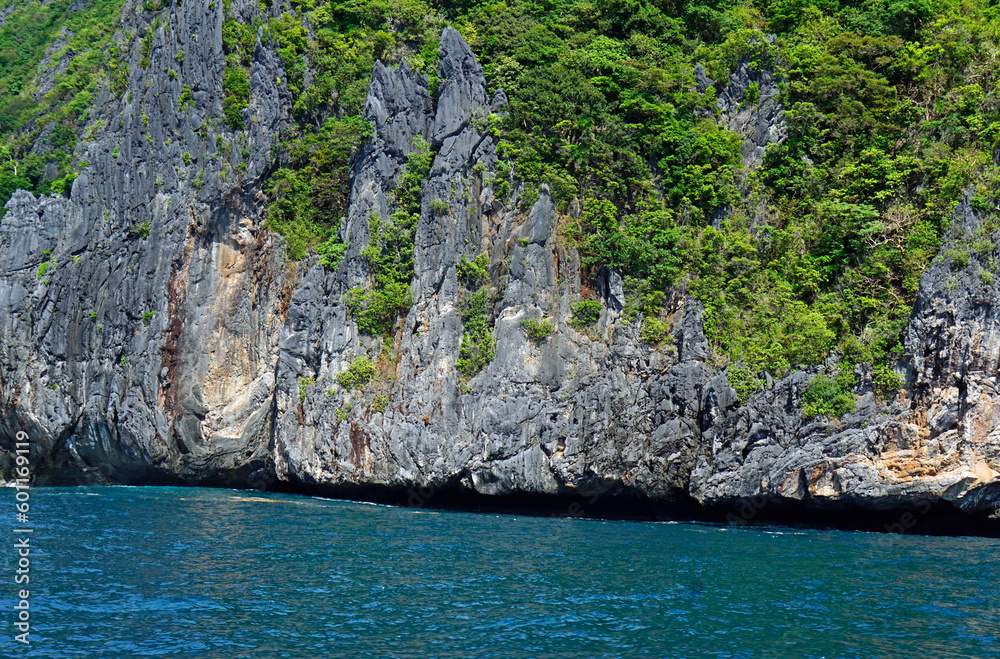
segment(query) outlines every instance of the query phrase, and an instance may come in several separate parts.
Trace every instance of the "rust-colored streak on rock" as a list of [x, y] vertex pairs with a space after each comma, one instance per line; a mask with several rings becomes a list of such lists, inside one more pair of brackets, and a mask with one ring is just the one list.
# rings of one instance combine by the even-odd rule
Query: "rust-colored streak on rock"
[[298, 263], [289, 261], [285, 269], [285, 280], [281, 290], [280, 299], [278, 306], [278, 312], [282, 323], [284, 323], [296, 287], [297, 279], [296, 279]]
[[180, 413], [175, 408], [176, 388], [180, 365], [180, 338], [185, 318], [184, 302], [195, 237], [196, 222], [192, 217], [192, 223], [189, 227], [188, 234], [181, 257], [172, 264], [171, 274], [168, 285], [168, 322], [165, 330], [166, 338], [164, 345], [161, 349], [161, 369], [166, 368], [166, 375], [160, 386], [159, 403], [165, 415], [169, 418], [176, 420]]
[[824, 474], [824, 465], [821, 464], [816, 466], [813, 470], [809, 480], [810, 489], [814, 488], [816, 484]]
[[351, 444], [351, 454], [350, 459], [355, 468], [360, 469], [366, 452], [369, 448], [370, 439], [361, 427], [356, 422], [351, 422], [351, 427], [349, 432], [349, 436]]

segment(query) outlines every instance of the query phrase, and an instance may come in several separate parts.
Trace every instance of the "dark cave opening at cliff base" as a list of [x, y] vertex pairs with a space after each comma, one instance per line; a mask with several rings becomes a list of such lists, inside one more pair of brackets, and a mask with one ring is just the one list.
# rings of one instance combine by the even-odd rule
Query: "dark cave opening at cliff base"
[[280, 482], [268, 487], [269, 491], [405, 507], [493, 514], [528, 515], [532, 516], [706, 524], [739, 527], [779, 527], [915, 535], [1000, 537], [1000, 520], [986, 519], [968, 513], [947, 502], [917, 502], [877, 509], [853, 505], [814, 507], [803, 501], [783, 500], [762, 502], [758, 499], [737, 500], [705, 507], [690, 497], [667, 500], [654, 500], [632, 490], [623, 489], [610, 496], [586, 497], [565, 494], [553, 495], [519, 493], [506, 495], [487, 495], [457, 487], [419, 487], [397, 488], [377, 486], [343, 488], [301, 483]]
[[232, 480], [232, 474], [207, 476], [188, 481], [172, 473], [147, 468], [143, 473], [131, 472], [129, 478], [80, 478], [78, 474], [42, 473], [36, 486], [68, 486], [111, 485], [198, 487], [261, 491], [412, 508], [492, 514], [526, 515], [542, 517], [710, 524], [731, 527], [783, 527], [909, 535], [1000, 537], [1000, 520], [981, 511], [995, 496], [993, 489], [984, 488], [978, 514], [966, 511], [951, 502], [926, 498], [884, 503], [877, 509], [871, 502], [851, 501], [833, 503], [805, 500], [773, 499], [762, 496], [731, 500], [704, 505], [682, 491], [673, 499], [653, 499], [636, 489], [612, 483], [577, 494], [563, 493], [558, 494], [520, 493], [492, 495], [471, 490], [457, 479], [443, 484], [417, 486], [355, 485], [345, 486], [276, 479], [272, 475], [258, 481], [256, 487], [247, 486], [248, 479]]

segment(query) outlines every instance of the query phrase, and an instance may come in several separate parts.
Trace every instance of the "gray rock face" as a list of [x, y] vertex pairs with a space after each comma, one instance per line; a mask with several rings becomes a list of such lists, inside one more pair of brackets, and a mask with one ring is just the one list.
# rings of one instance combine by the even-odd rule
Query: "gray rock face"
[[58, 59], [52, 60], [53, 56], [66, 47], [73, 35], [64, 26], [55, 41], [53, 41], [47, 49], [38, 68], [36, 79], [37, 87], [32, 96], [36, 102], [50, 92], [54, 87], [56, 77], [65, 73], [66, 69], [76, 53], [67, 50], [59, 55]]
[[[154, 32], [148, 70], [140, 66], [140, 48], [131, 49], [129, 91], [118, 98], [105, 87], [96, 101], [94, 140], [79, 144], [79, 155], [90, 164], [77, 177], [69, 199], [16, 194], [0, 222], [0, 296], [3, 300], [0, 406], [5, 437], [18, 426], [30, 431], [43, 464], [38, 469], [61, 479], [135, 481], [161, 479], [211, 482], [256, 460], [266, 446], [270, 417], [253, 413], [269, 406], [274, 371], [271, 356], [281, 320], [277, 312], [286, 277], [275, 237], [259, 230], [258, 178], [266, 169], [275, 134], [287, 124], [288, 97], [273, 84], [283, 74], [273, 55], [256, 49], [249, 134], [219, 129], [222, 97], [222, 8], [187, 2], [159, 14], [163, 24]], [[150, 28], [153, 17], [136, 8], [123, 13], [123, 31], [137, 35]], [[193, 104], [179, 104], [184, 84], [192, 89]], [[244, 172], [238, 167], [241, 148], [250, 153]], [[168, 68], [180, 69], [177, 79], [164, 73]]]
[[912, 399], [908, 415], [893, 428], [900, 459], [906, 461], [907, 478], [924, 479], [931, 477], [955, 481], [948, 492], [965, 508], [988, 513], [997, 512], [996, 482], [1000, 476], [1000, 434], [997, 430], [998, 391], [995, 379], [1000, 358], [1000, 309], [996, 277], [998, 249], [995, 235], [988, 232], [986, 218], [972, 207], [970, 192], [956, 209], [953, 224], [942, 251], [924, 272], [906, 339], [907, 352], [911, 355], [908, 382]]
[[[221, 127], [221, 7], [186, 2], [169, 10], [169, 29], [154, 33], [150, 72], [160, 71], [184, 49], [181, 79], [142, 71], [134, 54], [128, 95], [102, 94], [96, 112], [104, 127], [80, 148], [89, 163], [67, 199], [15, 194], [0, 225], [0, 471], [10, 477], [14, 433], [24, 428], [36, 446], [35, 472], [40, 482], [179, 482], [279, 488], [335, 494], [404, 493], [401, 500], [418, 506], [435, 496], [575, 498], [571, 514], [587, 514], [602, 498], [627, 511], [646, 505], [736, 506], [749, 499], [824, 509], [885, 509], [919, 498], [988, 518], [1000, 504], [1000, 452], [992, 422], [997, 329], [996, 294], [983, 275], [996, 263], [977, 251], [961, 269], [942, 259], [927, 270], [908, 336], [911, 392], [894, 401], [877, 401], [863, 376], [856, 411], [839, 419], [803, 419], [800, 396], [817, 369], [796, 372], [741, 402], [705, 342], [699, 303], [673, 290], [667, 308], [673, 341], [659, 348], [640, 340], [641, 320], [625, 321], [621, 277], [605, 270], [594, 283], [580, 280], [580, 255], [558, 239], [559, 216], [546, 187], [530, 209], [495, 195], [496, 144], [487, 119], [507, 104], [502, 91], [489, 98], [482, 71], [460, 34], [447, 28], [441, 38], [438, 99], [431, 98], [425, 77], [406, 66], [375, 66], [364, 111], [375, 133], [353, 161], [350, 206], [340, 231], [349, 248], [336, 273], [310, 259], [289, 264], [281, 238], [260, 227], [265, 200], [260, 190], [276, 135], [287, 125], [290, 99], [272, 46], [257, 41], [246, 131], [235, 133]], [[362, 336], [344, 301], [348, 290], [368, 283], [369, 216], [391, 217], [394, 190], [418, 135], [430, 144], [433, 157], [415, 235], [412, 306], [386, 339]], [[723, 117], [747, 137], [746, 163], [758, 162], [764, 146], [781, 138], [776, 86], [769, 76], [742, 65], [718, 98]], [[472, 292], [459, 277], [457, 264], [487, 254], [494, 361], [468, 381], [457, 369], [465, 328], [461, 304]], [[348, 391], [336, 377], [365, 355], [378, 372], [372, 381]], [[585, 297], [600, 299], [603, 311], [593, 328], [574, 327], [572, 305]], [[547, 318], [555, 330], [537, 344], [529, 339], [521, 320]], [[955, 231], [980, 231], [982, 219], [967, 204], [959, 209]], [[140, 33], [148, 18], [127, 11], [124, 22]], [[759, 83], [760, 103], [741, 104], [751, 82]], [[183, 84], [191, 87], [194, 106], [178, 109]], [[252, 16], [257, 4], [233, 2], [239, 16]], [[698, 87], [714, 84], [701, 72]]]

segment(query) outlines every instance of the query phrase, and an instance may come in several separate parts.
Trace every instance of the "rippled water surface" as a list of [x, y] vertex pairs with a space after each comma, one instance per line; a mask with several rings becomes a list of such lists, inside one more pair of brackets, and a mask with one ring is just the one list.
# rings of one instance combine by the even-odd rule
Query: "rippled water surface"
[[[3, 550], [5, 600], [0, 656], [67, 657], [631, 657], [1000, 657], [1000, 542], [990, 539], [909, 537], [844, 532], [730, 528], [685, 524], [614, 522], [412, 510], [290, 496], [219, 490], [119, 488], [33, 489], [32, 644], [27, 649], [12, 641], [14, 549]], [[12, 490], [10, 495], [5, 527], [14, 528]]]

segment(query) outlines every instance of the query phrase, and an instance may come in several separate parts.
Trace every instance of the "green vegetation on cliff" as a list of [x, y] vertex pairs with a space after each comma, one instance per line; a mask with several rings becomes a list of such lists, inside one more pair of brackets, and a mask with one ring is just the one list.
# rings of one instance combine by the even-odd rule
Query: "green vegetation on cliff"
[[492, 335], [491, 310], [494, 301], [489, 287], [488, 255], [484, 252], [471, 262], [464, 255], [457, 264], [457, 273], [460, 281], [466, 288], [465, 296], [460, 305], [460, 311], [464, 326], [462, 341], [456, 367], [466, 378], [470, 379], [487, 367], [495, 356], [496, 342]]
[[[799, 364], [816, 364], [834, 350], [850, 361], [874, 362], [884, 387], [895, 385], [885, 366], [897, 354], [922, 270], [935, 253], [956, 201], [973, 185], [986, 202], [1000, 178], [992, 154], [1000, 144], [1000, 105], [997, 94], [998, 9], [983, 2], [885, 2], [847, 3], [786, 0], [764, 3], [558, 2], [543, 4], [506, 0], [487, 3], [453, 3], [447, 9], [479, 55], [491, 84], [505, 89], [512, 103], [502, 125], [501, 153], [530, 187], [548, 181], [562, 209], [577, 198], [583, 209], [571, 233], [589, 265], [614, 265], [655, 291], [680, 280], [705, 304], [706, 332], [715, 349], [730, 360], [743, 360], [752, 372], [782, 373]], [[789, 137], [753, 172], [740, 166], [740, 138], [718, 124], [714, 88], [699, 96], [692, 73], [698, 62], [723, 83], [742, 60], [779, 78]], [[751, 84], [743, 103], [756, 103], [759, 91]]]
[[[525, 182], [527, 204], [542, 183], [549, 183], [562, 212], [576, 199], [582, 211], [566, 230], [592, 273], [601, 265], [616, 267], [635, 282], [628, 307], [649, 317], [656, 313], [646, 302], [680, 281], [705, 305], [706, 333], [718, 354], [745, 363], [751, 387], [763, 370], [778, 375], [799, 364], [817, 364], [834, 351], [850, 362], [873, 362], [884, 389], [897, 385], [887, 366], [901, 353], [901, 338], [923, 269], [936, 252], [956, 201], [972, 185], [984, 204], [1000, 177], [992, 153], [1000, 144], [1000, 113], [997, 92], [998, 9], [984, 2], [882, 0], [857, 4], [787, 0], [758, 3], [652, 2], [648, 0], [559, 1], [498, 0], [491, 2], [408, 2], [392, 11], [386, 3], [305, 2], [270, 26], [279, 41], [303, 134], [330, 116], [352, 117], [360, 112], [371, 67], [377, 57], [393, 63], [403, 60], [433, 76], [441, 17], [461, 30], [482, 64], [490, 86], [506, 90], [511, 106], [492, 125], [499, 131], [501, 162], [497, 191], [510, 190], [513, 179]], [[699, 94], [694, 79], [695, 64], [702, 64], [721, 88], [741, 61], [778, 79], [788, 136], [782, 145], [770, 147], [762, 167], [750, 170], [741, 163], [741, 139], [717, 121], [716, 87]], [[756, 82], [745, 92], [744, 105], [759, 101]], [[310, 40], [302, 18], [314, 25], [316, 37]], [[307, 58], [313, 83], [305, 84]], [[303, 245], [319, 244], [319, 233]]]
[[[348, 163], [351, 156], [372, 131], [361, 115], [373, 66], [378, 59], [394, 65], [405, 59], [416, 70], [425, 72], [436, 86], [437, 38], [443, 24], [426, 2], [352, 2], [302, 2], [269, 23], [268, 34], [275, 39], [293, 99], [293, 113], [296, 123], [284, 139], [279, 157], [282, 166], [272, 177], [266, 189], [270, 198], [269, 226], [288, 240], [290, 259], [301, 260], [311, 250], [317, 253], [326, 267], [336, 269], [346, 249], [338, 233], [349, 199]], [[411, 160], [398, 203], [405, 212], [386, 221], [375, 217], [370, 227], [374, 244], [365, 252], [372, 266], [374, 287], [352, 291], [349, 304], [363, 331], [377, 335], [387, 334], [396, 315], [408, 309], [412, 262], [390, 261], [393, 253], [412, 260], [412, 237], [419, 214], [420, 187], [431, 162], [427, 153], [423, 153], [418, 164]], [[250, 32], [245, 26], [227, 22], [229, 32], [236, 35]]]
[[302, 260], [311, 246], [321, 254], [325, 266], [335, 269], [343, 252], [343, 246], [337, 234], [341, 217], [345, 215], [349, 198], [349, 159], [357, 145], [371, 134], [370, 124], [355, 116], [338, 120], [332, 117], [325, 120], [319, 129], [287, 139], [284, 144], [284, 166], [275, 171], [265, 188], [272, 201], [269, 207], [268, 225], [287, 239], [289, 257], [294, 260]]
[[429, 171], [431, 163], [430, 147], [422, 137], [416, 134], [406, 167], [401, 177], [395, 200], [397, 209], [387, 223], [375, 213], [369, 219], [370, 243], [361, 253], [371, 267], [372, 281], [368, 286], [351, 289], [346, 298], [347, 304], [361, 331], [373, 336], [389, 336], [397, 318], [407, 312], [412, 303], [410, 284], [413, 274], [414, 237], [421, 207], [421, 186]]
[[[529, 187], [548, 181], [561, 208], [578, 198], [583, 209], [570, 232], [590, 266], [613, 265], [655, 291], [680, 280], [705, 304], [706, 333], [717, 351], [732, 361], [744, 360], [751, 372], [783, 373], [799, 364], [816, 364], [833, 351], [848, 360], [873, 362], [884, 388], [896, 385], [885, 365], [903, 350], [900, 343], [923, 269], [936, 252], [957, 200], [972, 185], [983, 205], [995, 194], [1000, 175], [992, 154], [1000, 145], [1000, 101], [997, 90], [1000, 11], [986, 2], [883, 2], [848, 3], [784, 0], [762, 3], [656, 3], [643, 0], [535, 3], [505, 0], [486, 3], [451, 3], [446, 9], [475, 49], [492, 85], [504, 88], [512, 102], [502, 125], [501, 154]], [[743, 60], [779, 79], [789, 138], [768, 151], [763, 167], [751, 172], [740, 166], [740, 139], [718, 123], [714, 88], [699, 96], [692, 73], [698, 62], [723, 83]], [[742, 101], [755, 104], [753, 84]]]
[[249, 76], [252, 54], [256, 38], [257, 30], [263, 23], [257, 18], [249, 26], [232, 18], [231, 10], [227, 3], [225, 14], [226, 18], [223, 24], [223, 44], [226, 55], [226, 67], [223, 74], [223, 87], [224, 93], [223, 112], [226, 124], [232, 129], [239, 129], [244, 126], [243, 111], [248, 105], [250, 96]]

